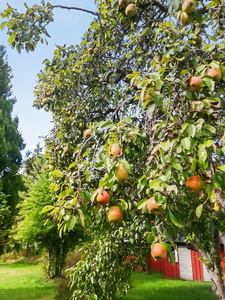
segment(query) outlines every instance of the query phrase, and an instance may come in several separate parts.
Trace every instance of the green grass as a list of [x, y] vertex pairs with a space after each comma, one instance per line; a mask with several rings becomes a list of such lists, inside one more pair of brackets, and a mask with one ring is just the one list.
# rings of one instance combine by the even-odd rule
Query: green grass
[[152, 273], [148, 274], [141, 272], [135, 272], [132, 276], [132, 288], [128, 292], [127, 296], [121, 299], [128, 300], [149, 300], [153, 299], [162, 300], [215, 300], [219, 299], [211, 292], [211, 283], [177, 280], [164, 278], [161, 273]]
[[55, 293], [55, 283], [52, 281], [45, 282], [43, 277], [41, 276], [42, 272], [40, 266], [35, 264], [5, 263], [0, 263], [0, 299], [3, 300], [53, 300]]
[[[153, 299], [162, 300], [217, 300], [217, 298], [211, 291], [211, 283], [177, 280], [164, 278], [161, 273], [151, 273], [148, 275], [142, 272], [135, 272], [132, 276], [132, 287], [125, 298], [121, 298], [125, 300], [149, 300]], [[42, 273], [40, 266], [33, 264], [9, 263], [0, 263], [0, 300], [54, 300], [56, 286], [54, 281], [45, 282], [41, 275]]]

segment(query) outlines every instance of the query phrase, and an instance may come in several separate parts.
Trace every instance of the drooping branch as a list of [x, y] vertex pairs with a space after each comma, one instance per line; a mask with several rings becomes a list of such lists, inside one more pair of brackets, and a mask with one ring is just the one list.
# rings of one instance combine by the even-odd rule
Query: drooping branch
[[83, 8], [74, 7], [70, 7], [61, 5], [53, 5], [49, 8], [53, 9], [56, 8], [60, 8], [70, 10], [74, 9], [72, 10], [77, 10], [92, 14], [96, 16], [98, 16], [100, 15], [96, 12], [91, 11]]

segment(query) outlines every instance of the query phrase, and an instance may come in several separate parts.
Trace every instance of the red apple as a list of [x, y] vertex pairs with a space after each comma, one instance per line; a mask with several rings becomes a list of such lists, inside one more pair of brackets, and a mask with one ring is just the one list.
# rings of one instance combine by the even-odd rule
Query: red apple
[[164, 260], [167, 256], [167, 251], [162, 247], [161, 243], [155, 243], [157, 244], [153, 244], [151, 248], [151, 256], [156, 260]]
[[120, 154], [121, 150], [121, 148], [118, 144], [114, 144], [110, 147], [109, 154], [110, 155], [115, 156]]
[[207, 70], [206, 75], [210, 76], [211, 77], [217, 82], [219, 82], [222, 76], [221, 72], [220, 70], [215, 68], [210, 68], [212, 69]]
[[118, 206], [114, 206], [110, 208], [107, 215], [108, 216], [108, 220], [111, 222], [121, 222], [123, 219], [123, 214]]
[[117, 166], [116, 173], [115, 171], [116, 178], [118, 182], [122, 183], [127, 180], [128, 176], [128, 174], [124, 166], [122, 165], [124, 164], [118, 164]]
[[126, 8], [129, 3], [130, 5], [131, 0], [119, 0], [119, 6], [123, 7], [121, 8]]
[[185, 0], [183, 3], [182, 7], [182, 11], [188, 13], [192, 13], [194, 11], [196, 4], [194, 0]]
[[194, 111], [200, 112], [204, 109], [205, 105], [202, 101], [193, 101], [192, 103], [191, 110]]
[[133, 138], [137, 138], [137, 134], [136, 134], [132, 131], [131, 130], [128, 134], [129, 137], [131, 138], [135, 137]]
[[180, 17], [180, 21], [181, 25], [185, 26], [190, 24], [193, 20], [192, 16], [188, 15], [186, 12], [182, 12], [181, 16]]
[[110, 194], [109, 196], [108, 192], [104, 191], [103, 192], [97, 195], [96, 200], [99, 204], [104, 205], [108, 204], [110, 199]]
[[89, 128], [85, 130], [84, 135], [84, 136], [86, 139], [90, 137], [91, 135], [91, 128]]
[[198, 193], [199, 192], [203, 189], [205, 184], [204, 181], [202, 181], [201, 177], [198, 175], [194, 175], [189, 178], [188, 179], [186, 182], [186, 188], [191, 191], [194, 192]]
[[137, 8], [135, 4], [131, 3], [130, 5], [129, 3], [125, 10], [125, 14], [129, 17], [134, 17], [137, 13]]
[[156, 198], [152, 197], [148, 200], [147, 205], [147, 207], [150, 212], [155, 215], [159, 215], [163, 213], [164, 211], [164, 209], [157, 204], [156, 205], [155, 199]]
[[201, 88], [201, 84], [202, 80], [200, 77], [196, 76], [191, 76], [193, 77], [190, 77], [188, 85], [188, 88], [190, 92], [199, 92]]
[[89, 55], [90, 54], [93, 54], [94, 50], [91, 46], [88, 50]]
[[48, 98], [44, 98], [42, 101], [43, 104], [47, 104], [48, 102]]

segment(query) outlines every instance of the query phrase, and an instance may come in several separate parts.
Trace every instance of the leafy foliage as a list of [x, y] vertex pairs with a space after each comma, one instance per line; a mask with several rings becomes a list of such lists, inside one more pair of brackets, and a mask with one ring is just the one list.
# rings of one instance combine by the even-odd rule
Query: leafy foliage
[[11, 115], [15, 99], [10, 99], [11, 93], [11, 87], [10, 82], [11, 76], [11, 68], [9, 67], [5, 57], [6, 53], [5, 48], [0, 45], [0, 145], [1, 143], [0, 152], [0, 204], [1, 210], [0, 214], [1, 224], [0, 229], [0, 247], [2, 252], [2, 246], [6, 243], [9, 229], [10, 229], [14, 219], [15, 213], [15, 208], [19, 199], [18, 194], [18, 190], [22, 188], [21, 176], [17, 174], [18, 171], [21, 165], [21, 151], [24, 147], [24, 144], [21, 135], [18, 131], [18, 117], [12, 119]]
[[[118, 1], [97, 1], [98, 13], [84, 36], [80, 46], [57, 46], [52, 61], [45, 60], [45, 71], [39, 74], [39, 82], [36, 88], [36, 99], [34, 105], [39, 109], [43, 107], [53, 112], [54, 126], [51, 135], [47, 140], [46, 158], [49, 165], [52, 192], [55, 198], [55, 204], [45, 209], [49, 211], [49, 217], [58, 215], [60, 234], [81, 227], [95, 235], [101, 231], [102, 237], [92, 243], [97, 247], [70, 274], [74, 285], [79, 284], [73, 298], [87, 299], [87, 295], [95, 299], [114, 299], [115, 286], [110, 288], [105, 296], [103, 289], [105, 285], [104, 274], [96, 272], [91, 266], [89, 276], [85, 277], [85, 288], [78, 277], [83, 278], [93, 253], [97, 254], [96, 264], [100, 269], [105, 253], [105, 248], [97, 246], [103, 238], [114, 240], [116, 230], [124, 233], [121, 244], [129, 243], [131, 253], [137, 245], [150, 252], [150, 245], [159, 242], [168, 250], [172, 261], [170, 250], [178, 236], [185, 236], [192, 248], [200, 252], [213, 281], [217, 295], [225, 299], [219, 253], [220, 239], [224, 233], [225, 192], [224, 177], [224, 95], [225, 85], [223, 43], [224, 26], [223, 22], [224, 6], [218, 1], [200, 1], [191, 16], [191, 25], [181, 26], [179, 21], [183, 1], [134, 1], [139, 11], [133, 18], [127, 17], [124, 9], [119, 6]], [[111, 226], [106, 215], [110, 206], [119, 206], [124, 216], [122, 223]], [[187, 180], [196, 174], [204, 183], [201, 191], [190, 190], [186, 184]], [[157, 204], [162, 207], [164, 212], [159, 215], [155, 215], [147, 210], [147, 200], [153, 196]], [[102, 207], [96, 203], [96, 195], [106, 189], [110, 195], [109, 205]], [[128, 285], [127, 271], [121, 269], [120, 277], [124, 284], [119, 287], [121, 294], [125, 293]], [[119, 181], [116, 172], [118, 164], [122, 164], [128, 174], [127, 180]], [[196, 91], [191, 90], [189, 83], [192, 76], [199, 76], [202, 82]], [[109, 151], [112, 144], [119, 144], [122, 150], [118, 156], [111, 156]], [[208, 69], [218, 69], [221, 76], [221, 81], [206, 74]], [[109, 257], [112, 264], [114, 252], [118, 255], [116, 245], [112, 243], [112, 250]], [[86, 128], [91, 128], [91, 135], [83, 137]], [[108, 273], [109, 278], [115, 278], [115, 268]], [[131, 228], [135, 228], [135, 235], [131, 234]], [[105, 260], [105, 271], [109, 262]], [[124, 250], [123, 257], [128, 253]]]
[[[14, 239], [32, 245], [36, 245], [40, 252], [46, 249], [48, 256], [46, 264], [46, 272], [48, 276], [60, 276], [64, 266], [66, 254], [77, 242], [76, 238], [78, 239], [82, 236], [82, 232], [72, 232], [64, 235], [63, 239], [60, 239], [57, 228], [57, 218], [50, 220], [46, 224], [46, 214], [41, 213], [45, 206], [52, 203], [52, 194], [50, 191], [50, 185], [48, 171], [44, 167], [44, 160], [40, 153], [28, 159], [34, 158], [32, 163], [33, 167], [31, 168], [32, 172], [27, 172], [30, 174], [24, 177], [26, 190], [20, 193], [21, 200], [18, 206], [19, 214], [15, 229]], [[39, 168], [35, 170], [35, 166], [39, 166]]]

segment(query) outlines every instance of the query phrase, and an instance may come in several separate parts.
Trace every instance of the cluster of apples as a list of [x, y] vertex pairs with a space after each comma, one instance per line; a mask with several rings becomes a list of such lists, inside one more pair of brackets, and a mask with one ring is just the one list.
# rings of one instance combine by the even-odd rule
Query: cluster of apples
[[[121, 222], [123, 219], [123, 214], [118, 206], [112, 206], [109, 210], [107, 216], [109, 221], [112, 222]], [[116, 178], [118, 182], [123, 183], [128, 178], [128, 174], [123, 164], [119, 163], [117, 166], [115, 174]], [[108, 204], [110, 200], [110, 196], [108, 192], [104, 190], [103, 192], [98, 194], [96, 198], [96, 201], [103, 206]], [[116, 144], [112, 144], [109, 150], [109, 155], [112, 156], [117, 156], [121, 154], [121, 149], [120, 145]]]
[[[193, 102], [191, 108], [191, 110], [197, 112], [210, 115], [215, 119], [217, 119], [218, 115], [218, 110], [221, 106], [221, 102], [220, 101], [216, 102], [211, 101], [213, 100], [207, 100], [207, 98], [204, 102], [200, 100], [194, 101]], [[204, 93], [204, 88], [201, 87], [202, 79], [201, 77], [197, 76], [191, 76], [189, 80], [188, 85], [187, 87], [190, 92], [201, 92], [201, 89]], [[206, 71], [205, 75], [209, 76], [217, 83], [220, 81], [224, 72], [224, 66], [220, 67], [222, 68], [211, 68]], [[205, 102], [207, 107], [210, 107], [210, 110], [204, 110], [205, 106]]]
[[[193, 76], [189, 78], [188, 89], [191, 92], [199, 92], [201, 89], [201, 85], [202, 81], [201, 77], [197, 76]], [[222, 76], [222, 73], [219, 69], [215, 68], [211, 68], [206, 71], [205, 75], [209, 76], [217, 83], [221, 80]]]
[[[186, 184], [186, 188], [192, 192], [197, 193], [201, 191], [204, 187], [205, 186], [205, 182], [203, 181], [199, 175], [194, 175], [187, 179]], [[162, 243], [156, 243], [152, 245], [151, 252], [152, 257], [156, 260], [162, 260], [166, 258], [167, 256], [167, 252], [163, 247]], [[155, 198], [151, 197], [148, 201], [147, 203], [147, 207], [148, 211], [152, 213], [154, 215], [160, 215], [164, 213], [164, 210], [161, 205], [159, 205], [155, 202]]]
[[[166, 258], [167, 256], [167, 251], [164, 249], [162, 244], [160, 243], [156, 243], [152, 245], [151, 250], [151, 256], [156, 260], [162, 260]], [[155, 202], [155, 198], [153, 197], [152, 197], [148, 200], [147, 205], [148, 211], [155, 215], [160, 215], [164, 213], [164, 209], [159, 205]]]
[[195, 10], [196, 4], [195, 0], [186, 0], [183, 2], [181, 15], [180, 17], [180, 21], [181, 25], [185, 26], [190, 24], [193, 20], [193, 18], [191, 14]]
[[119, 6], [123, 8], [125, 8], [125, 14], [129, 17], [134, 17], [137, 13], [137, 6], [133, 3], [131, 3], [131, 0], [119, 0]]
[[47, 104], [48, 102], [48, 98], [51, 97], [51, 92], [49, 91], [44, 91], [42, 95], [43, 99], [42, 102], [43, 104]]

